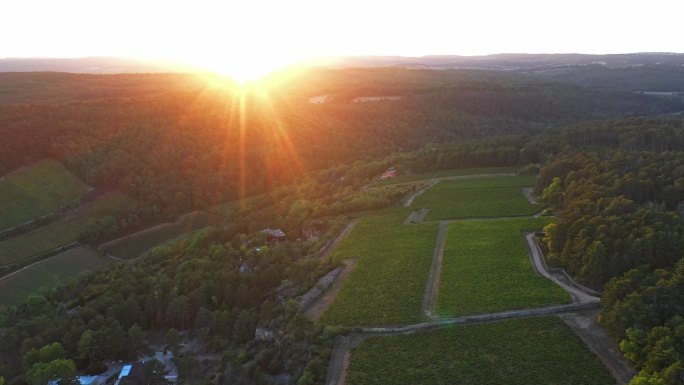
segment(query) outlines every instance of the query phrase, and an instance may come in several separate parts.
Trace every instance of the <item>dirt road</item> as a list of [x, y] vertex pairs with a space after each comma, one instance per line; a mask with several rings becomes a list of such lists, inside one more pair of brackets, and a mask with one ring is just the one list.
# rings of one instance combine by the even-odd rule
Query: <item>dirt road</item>
[[439, 227], [433, 252], [431, 268], [429, 273], [422, 304], [422, 310], [425, 315], [432, 318], [433, 317], [440, 281], [441, 273], [441, 269], [448, 227], [448, 221], [441, 221]]

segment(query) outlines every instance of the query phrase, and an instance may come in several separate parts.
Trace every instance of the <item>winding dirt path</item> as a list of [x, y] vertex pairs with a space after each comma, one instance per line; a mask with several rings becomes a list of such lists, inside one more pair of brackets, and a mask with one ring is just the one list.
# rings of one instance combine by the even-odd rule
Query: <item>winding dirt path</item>
[[530, 252], [530, 257], [534, 270], [539, 274], [550, 280], [565, 290], [572, 298], [574, 303], [588, 303], [592, 302], [596, 303], [600, 303], [600, 297], [596, 296], [592, 290], [584, 287], [572, 280], [568, 281], [568, 279], [561, 280], [549, 270], [543, 258], [541, 250], [534, 238], [534, 233], [529, 233], [525, 236]]
[[448, 221], [440, 221], [439, 227], [433, 251], [432, 262], [430, 271], [428, 277], [422, 304], [422, 310], [425, 315], [431, 318], [433, 317], [440, 282], [442, 261], [443, 259], [445, 245], [448, 228]]

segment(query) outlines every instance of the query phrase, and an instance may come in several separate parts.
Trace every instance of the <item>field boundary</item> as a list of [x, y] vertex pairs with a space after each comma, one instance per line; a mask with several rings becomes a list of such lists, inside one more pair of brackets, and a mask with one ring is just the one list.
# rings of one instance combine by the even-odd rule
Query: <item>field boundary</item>
[[8, 273], [0, 276], [0, 280], [6, 277], [13, 275], [18, 272], [40, 263], [45, 261], [61, 253], [75, 248], [81, 245], [79, 241], [74, 241], [70, 243], [36, 255], [19, 262], [0, 266], [0, 275], [3, 270], [8, 270]]
[[[83, 194], [77, 198], [66, 204], [61, 206], [50, 212], [41, 216], [0, 231], [0, 241], [37, 229], [32, 226], [38, 223], [41, 227], [65, 218], [68, 213], [81, 207], [87, 201], [96, 196], [95, 189], [91, 187]], [[79, 207], [73, 207], [77, 205]]]
[[130, 234], [125, 235], [116, 239], [108, 241], [97, 246], [96, 249], [102, 252], [107, 256], [114, 259], [122, 261], [134, 261], [143, 256], [153, 248], [158, 246], [167, 244], [197, 231], [205, 229], [212, 226], [212, 224], [188, 231], [179, 234], [147, 249], [134, 258], [129, 259], [118, 257], [111, 253], [108, 249], [132, 237], [151, 232], [164, 227], [180, 223], [187, 217], [204, 213], [213, 216], [219, 217], [225, 220], [225, 217], [221, 215], [203, 210], [196, 210], [177, 217], [175, 221], [161, 223], [154, 226], [143, 229]]

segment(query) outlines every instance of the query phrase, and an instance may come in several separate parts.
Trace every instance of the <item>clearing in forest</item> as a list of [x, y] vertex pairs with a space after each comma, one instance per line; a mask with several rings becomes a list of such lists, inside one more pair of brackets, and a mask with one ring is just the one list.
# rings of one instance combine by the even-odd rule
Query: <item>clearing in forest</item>
[[0, 279], [0, 305], [16, 305], [24, 302], [29, 294], [52, 289], [87, 271], [93, 271], [108, 265], [112, 260], [87, 247], [80, 247], [59, 254], [53, 257], [30, 266]]
[[91, 188], [56, 161], [50, 160], [46, 160], [21, 168], [0, 179], [0, 227], [0, 231], [46, 215], [60, 208], [73, 202], [87, 192]]
[[530, 261], [523, 231], [542, 229], [551, 219], [547, 217], [539, 218], [521, 218], [461, 221], [450, 223], [444, 252], [437, 303], [437, 314], [449, 317], [453, 316], [546, 306], [571, 302], [571, 298], [563, 289], [544, 277], [536, 274]]
[[333, 261], [338, 262], [348, 258], [357, 258], [357, 265], [344, 282], [342, 288], [332, 304], [320, 320], [327, 324], [360, 325], [409, 323], [422, 320], [421, 307], [423, 294], [430, 266], [437, 229], [436, 223], [405, 226], [401, 224], [408, 210], [386, 210], [385, 213], [367, 216], [360, 219], [350, 235], [343, 240], [332, 255]]
[[76, 211], [73, 216], [66, 219], [51, 223], [36, 230], [7, 239], [0, 242], [0, 266], [24, 262], [50, 252], [55, 249], [77, 241], [82, 232], [87, 228], [88, 222], [92, 219], [114, 214], [134, 207], [137, 203], [132, 199], [120, 193], [110, 193], [100, 197], [93, 202]]
[[177, 237], [183, 234], [189, 233], [208, 226], [219, 223], [225, 220], [223, 217], [202, 211], [196, 211], [179, 217], [175, 222], [162, 224], [108, 243], [100, 247], [104, 251], [118, 258], [127, 259], [132, 259], [137, 257], [148, 250], [154, 247]]
[[616, 384], [614, 380], [600, 361], [568, 327], [557, 316], [549, 316], [466, 326], [459, 326], [416, 334], [368, 338], [353, 350], [346, 384], [353, 385], [417, 384], [424, 385], [455, 384], [510, 384], [599, 385]]
[[495, 217], [522, 216], [532, 215], [541, 209], [539, 205], [531, 204], [523, 194], [523, 188], [534, 185], [535, 181], [535, 176], [507, 176], [497, 177], [479, 178], [441, 181], [416, 198], [413, 203], [414, 208], [427, 207], [429, 211], [425, 219], [432, 220], [466, 218]]

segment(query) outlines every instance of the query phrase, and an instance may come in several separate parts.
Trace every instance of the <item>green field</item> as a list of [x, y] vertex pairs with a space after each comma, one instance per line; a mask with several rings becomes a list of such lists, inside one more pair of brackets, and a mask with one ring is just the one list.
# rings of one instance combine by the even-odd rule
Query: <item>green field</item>
[[12, 275], [0, 279], [0, 305], [15, 305], [24, 301], [29, 294], [54, 288], [86, 271], [91, 271], [99, 269], [109, 264], [111, 260], [104, 257], [91, 249], [84, 247], [80, 247], [59, 254], [42, 262], [33, 265]]
[[392, 385], [397, 384], [430, 385], [455, 384], [494, 385], [504, 384], [517, 385], [607, 385], [616, 383], [601, 362], [558, 317], [540, 317], [469, 326], [457, 326], [446, 329], [410, 335], [369, 338], [353, 350], [347, 380], [348, 385]]
[[163, 224], [143, 231], [105, 245], [104, 250], [109, 253], [119, 258], [130, 259], [138, 257], [139, 255], [155, 246], [186, 233], [190, 232], [224, 221], [225, 218], [202, 211], [199, 211], [181, 216], [176, 222]]
[[442, 266], [439, 292], [437, 302], [437, 313], [443, 316], [449, 316], [500, 311], [558, 304], [570, 302], [570, 298], [566, 292], [546, 278], [536, 275], [529, 259], [527, 247], [522, 231], [540, 229], [550, 221], [550, 217], [488, 220], [478, 220], [454, 222], [449, 225]]
[[525, 197], [522, 192], [523, 187], [535, 185], [535, 176], [516, 176], [514, 177], [496, 177], [441, 181], [416, 198], [413, 204], [414, 208], [427, 207], [429, 211], [425, 219], [432, 220], [460, 218], [519, 216], [531, 215], [539, 211], [540, 206], [531, 204]]
[[380, 186], [428, 179], [455, 176], [461, 176], [481, 174], [513, 173], [519, 172], [520, 167], [487, 167], [485, 168], [472, 168], [454, 169], [434, 171], [417, 174], [406, 175], [394, 178], [379, 181], [373, 184], [373, 186]]
[[54, 249], [71, 243], [77, 240], [90, 219], [112, 214], [135, 206], [134, 200], [120, 193], [111, 193], [102, 196], [77, 211], [72, 217], [43, 226], [34, 231], [22, 234], [15, 237], [0, 241], [0, 266], [21, 262]]
[[88, 191], [89, 187], [59, 163], [51, 160], [45, 160], [20, 169], [7, 175], [0, 182], [0, 230], [15, 226], [50, 213], [59, 208], [73, 202]]
[[356, 267], [345, 281], [336, 299], [321, 319], [323, 323], [346, 325], [360, 325], [409, 323], [422, 320], [421, 307], [423, 294], [430, 266], [437, 229], [437, 223], [405, 226], [400, 224], [408, 211], [393, 209], [384, 213], [361, 218], [352, 232], [338, 247], [332, 257], [335, 262], [354, 257], [358, 258]]

